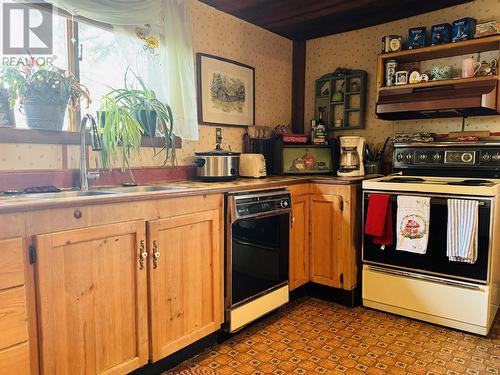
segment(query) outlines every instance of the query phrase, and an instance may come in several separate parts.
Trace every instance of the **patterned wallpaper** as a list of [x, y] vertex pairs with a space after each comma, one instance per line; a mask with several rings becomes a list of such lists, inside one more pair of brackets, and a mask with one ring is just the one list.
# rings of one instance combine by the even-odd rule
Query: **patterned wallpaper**
[[[432, 25], [455, 20], [467, 16], [471, 16], [481, 21], [489, 20], [500, 17], [500, 0], [476, 0], [469, 3], [401, 20], [359, 30], [316, 39], [307, 42], [305, 109], [305, 120], [307, 128], [314, 115], [314, 81], [322, 75], [332, 71], [339, 66], [366, 70], [369, 74], [368, 83], [366, 130], [334, 132], [334, 136], [353, 134], [362, 135], [366, 137], [368, 141], [378, 143], [397, 132], [429, 131], [433, 132], [444, 133], [451, 131], [460, 131], [462, 122], [461, 118], [426, 120], [385, 121], [375, 118], [376, 82], [376, 56], [380, 51], [381, 40], [382, 36], [392, 34], [402, 35], [405, 40], [409, 27], [426, 26], [429, 31]], [[466, 130], [485, 130], [500, 131], [500, 116], [468, 118], [466, 122]], [[433, 61], [439, 64], [451, 63], [455, 67], [461, 66], [461, 58]], [[487, 58], [487, 54], [482, 54], [481, 59]]]
[[[429, 27], [434, 24], [451, 21], [466, 16], [472, 16], [482, 21], [500, 17], [500, 0], [476, 0], [470, 3], [398, 21], [350, 32], [312, 40], [307, 43], [305, 122], [307, 128], [313, 115], [314, 97], [314, 80], [340, 66], [363, 69], [369, 72], [369, 83], [366, 129], [350, 133], [363, 135], [373, 142], [381, 142], [396, 132], [425, 130], [443, 133], [460, 129], [461, 118], [431, 120], [385, 121], [376, 119], [374, 114], [376, 56], [379, 52], [381, 36], [389, 34], [406, 35], [408, 28], [423, 25]], [[195, 0], [191, 0], [191, 13], [193, 28], [193, 52], [203, 52], [228, 58], [256, 67], [256, 124], [271, 126], [290, 122], [291, 96], [291, 69], [292, 43], [286, 39], [216, 10]], [[58, 145], [46, 145], [0, 144], [0, 170], [61, 169], [63, 161], [63, 148]], [[194, 152], [209, 150], [214, 147], [215, 127], [200, 125], [200, 140], [196, 142], [183, 141], [183, 148], [177, 151], [178, 165], [192, 164]], [[500, 132], [500, 116], [468, 118], [466, 129], [476, 130], [488, 129]], [[224, 147], [237, 151], [241, 151], [244, 128], [225, 127], [223, 131]], [[154, 158], [152, 149], [144, 148], [132, 162], [132, 166], [161, 166], [161, 157]], [[78, 167], [79, 146], [69, 146], [67, 150], [68, 168]], [[458, 67], [461, 58], [447, 61]]]
[[[235, 60], [255, 67], [256, 77], [256, 125], [273, 127], [278, 124], [289, 124], [291, 116], [291, 74], [292, 42], [284, 38], [219, 11], [196, 0], [191, 0], [191, 11], [194, 53], [203, 52]], [[57, 145], [19, 145], [0, 144], [0, 170], [61, 169], [63, 148]], [[206, 151], [215, 148], [215, 127], [200, 125], [200, 140], [196, 142], [183, 141], [183, 148], [177, 151], [178, 165], [191, 165], [195, 151]], [[224, 147], [239, 152], [242, 148], [242, 139], [245, 129], [240, 127], [223, 127]], [[132, 160], [132, 166], [160, 166], [163, 160], [161, 155], [155, 158], [152, 148], [143, 148], [138, 156]], [[70, 146], [67, 152], [68, 168], [78, 168], [79, 146]], [[92, 168], [95, 164], [93, 158], [90, 162]]]

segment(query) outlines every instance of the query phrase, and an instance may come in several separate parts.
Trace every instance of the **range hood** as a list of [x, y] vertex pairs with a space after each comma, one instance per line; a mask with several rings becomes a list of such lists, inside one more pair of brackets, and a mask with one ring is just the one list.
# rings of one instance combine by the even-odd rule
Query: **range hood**
[[455, 82], [448, 80], [439, 85], [439, 82], [431, 82], [423, 84], [407, 85], [380, 89], [376, 106], [376, 113], [379, 118], [388, 120], [411, 119], [489, 115], [498, 115], [500, 108], [498, 90], [498, 81], [496, 77], [482, 77], [478, 79], [460, 79]]

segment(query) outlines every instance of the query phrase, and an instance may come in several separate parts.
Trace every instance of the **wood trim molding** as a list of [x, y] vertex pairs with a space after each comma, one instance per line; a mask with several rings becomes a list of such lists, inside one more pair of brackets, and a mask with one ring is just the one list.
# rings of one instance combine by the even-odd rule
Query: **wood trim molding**
[[[42, 130], [38, 129], [19, 129], [3, 127], [0, 127], [0, 143], [33, 144], [51, 144], [74, 145], [80, 145], [80, 136], [79, 132]], [[160, 137], [155, 137], [151, 138], [143, 135], [141, 143], [142, 147], [162, 147], [163, 142]], [[175, 141], [175, 148], [182, 149], [182, 139], [176, 136]], [[91, 142], [90, 137], [88, 134], [88, 142]]]
[[306, 53], [306, 41], [293, 41], [292, 64], [292, 130], [296, 133], [304, 133], [305, 89], [305, 75]]

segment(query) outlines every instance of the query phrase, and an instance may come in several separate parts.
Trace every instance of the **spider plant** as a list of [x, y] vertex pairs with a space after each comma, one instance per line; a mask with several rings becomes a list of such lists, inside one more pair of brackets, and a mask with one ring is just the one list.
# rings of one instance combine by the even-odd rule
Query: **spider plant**
[[[143, 80], [128, 68], [125, 74], [124, 88], [114, 89], [104, 97], [100, 112], [100, 121], [103, 126], [102, 135], [103, 145], [102, 158], [104, 166], [110, 170], [112, 162], [120, 157], [123, 170], [130, 169], [129, 160], [133, 152], [139, 152], [141, 144], [142, 134], [147, 133], [152, 139], [155, 135], [162, 138], [163, 142], [161, 149], [155, 152], [155, 156], [165, 151], [164, 165], [175, 165], [175, 136], [173, 132], [173, 115], [169, 105], [157, 99], [153, 91], [147, 87]], [[158, 123], [158, 129], [156, 134], [150, 130]]]
[[98, 123], [102, 124], [101, 133], [101, 159], [104, 167], [111, 170], [113, 163], [120, 159], [123, 171], [128, 168], [130, 170], [129, 160], [133, 153], [139, 153], [143, 131], [141, 126], [127, 108], [123, 106], [112, 97], [106, 95], [103, 98], [99, 113], [99, 118]]

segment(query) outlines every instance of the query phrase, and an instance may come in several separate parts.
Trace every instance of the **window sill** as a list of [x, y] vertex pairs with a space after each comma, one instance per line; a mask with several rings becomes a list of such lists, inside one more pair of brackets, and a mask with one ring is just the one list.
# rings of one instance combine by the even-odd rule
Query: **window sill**
[[[19, 129], [4, 127], [0, 127], [0, 143], [31, 144], [43, 144], [80, 145], [80, 134], [77, 132], [44, 130], [34, 129]], [[147, 136], [142, 136], [141, 147], [154, 147], [161, 148], [163, 144], [162, 138], [158, 137], [151, 138]], [[175, 137], [175, 148], [178, 149], [182, 148], [182, 139], [178, 137]], [[90, 142], [90, 136], [88, 134], [89, 140]]]

